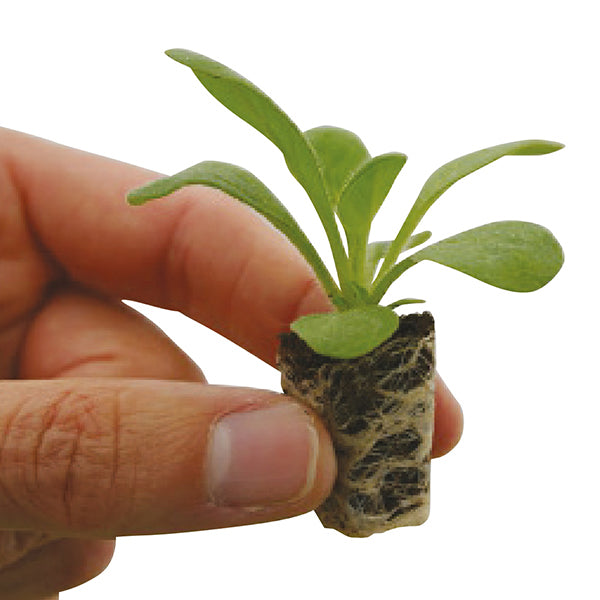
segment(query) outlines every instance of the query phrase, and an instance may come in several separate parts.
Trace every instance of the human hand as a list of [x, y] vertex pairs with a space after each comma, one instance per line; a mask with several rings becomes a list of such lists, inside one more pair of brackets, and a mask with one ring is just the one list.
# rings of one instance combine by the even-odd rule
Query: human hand
[[[93, 578], [111, 562], [115, 536], [198, 530], [274, 520], [299, 514], [317, 507], [329, 493], [336, 471], [330, 439], [318, 419], [284, 396], [267, 391], [207, 385], [201, 371], [154, 325], [122, 303], [123, 297], [179, 311], [217, 331], [273, 366], [279, 334], [300, 314], [329, 309], [327, 300], [297, 251], [253, 211], [213, 190], [198, 188], [179, 193], [177, 199], [133, 209], [124, 202], [125, 192], [155, 176], [142, 170], [0, 128], [0, 378], [0, 584], [0, 598], [40, 600]], [[463, 424], [460, 407], [438, 379], [433, 456], [445, 454], [458, 442]]]

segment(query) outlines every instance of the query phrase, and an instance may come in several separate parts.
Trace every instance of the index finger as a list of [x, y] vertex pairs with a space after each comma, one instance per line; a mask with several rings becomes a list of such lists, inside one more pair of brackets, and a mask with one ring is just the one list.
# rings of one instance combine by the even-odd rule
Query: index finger
[[304, 313], [328, 310], [329, 302], [311, 270], [294, 247], [254, 211], [216, 190], [194, 187], [175, 194], [173, 198], [141, 207], [131, 207], [124, 202], [127, 191], [156, 177], [155, 173], [11, 131], [0, 130], [0, 151], [42, 250], [50, 254], [70, 278], [109, 295], [178, 310], [223, 335], [267, 362], [274, 363], [278, 335], [297, 317]]

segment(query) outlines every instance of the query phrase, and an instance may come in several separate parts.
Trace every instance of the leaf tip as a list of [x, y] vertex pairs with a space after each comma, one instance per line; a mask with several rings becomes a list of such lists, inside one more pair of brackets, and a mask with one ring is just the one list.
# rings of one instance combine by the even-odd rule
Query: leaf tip
[[546, 146], [546, 152], [543, 153], [550, 153], [555, 152], [564, 148], [565, 146], [566, 145], [560, 142], [551, 141], [547, 141], [545, 142]]
[[127, 203], [132, 206], [138, 206], [143, 205], [148, 200], [140, 194], [138, 190], [132, 190], [127, 194], [126, 199]]
[[527, 155], [541, 155], [553, 153], [565, 147], [565, 145], [559, 142], [544, 140], [530, 140], [525, 143], [524, 147], [521, 147], [518, 152], [520, 154]]
[[188, 66], [189, 62], [195, 53], [188, 50], [179, 48], [174, 48], [165, 51], [165, 54], [170, 58], [184, 65]]

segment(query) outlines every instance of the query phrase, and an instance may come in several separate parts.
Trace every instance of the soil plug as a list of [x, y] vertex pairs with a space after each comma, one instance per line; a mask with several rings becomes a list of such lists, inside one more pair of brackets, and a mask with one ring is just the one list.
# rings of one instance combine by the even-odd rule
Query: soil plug
[[281, 339], [278, 365], [281, 371], [283, 391], [310, 406], [324, 421], [333, 439], [338, 465], [338, 476], [333, 492], [317, 512], [324, 526], [335, 528], [350, 536], [361, 537], [399, 526], [421, 524], [428, 518], [429, 509], [430, 464], [434, 410], [434, 323], [431, 313], [402, 315], [397, 329], [390, 338], [365, 355], [350, 359], [336, 359], [317, 354], [295, 333], [284, 334]]
[[324, 525], [360, 538], [398, 526], [423, 524], [429, 514], [430, 462], [433, 423], [434, 325], [431, 313], [397, 315], [396, 308], [425, 301], [411, 297], [382, 302], [391, 285], [407, 270], [425, 260], [447, 266], [501, 289], [529, 293], [549, 283], [563, 265], [563, 251], [552, 233], [538, 224], [520, 221], [501, 221], [483, 225], [425, 246], [432, 232], [416, 230], [425, 214], [447, 189], [467, 175], [503, 157], [513, 155], [544, 155], [560, 149], [563, 144], [542, 140], [525, 140], [488, 147], [448, 162], [429, 176], [393, 240], [371, 241], [371, 224], [407, 159], [404, 154], [392, 152], [372, 157], [358, 136], [343, 128], [324, 126], [302, 131], [265, 93], [231, 69], [207, 57], [185, 50], [170, 50], [168, 56], [188, 67], [215, 98], [275, 144], [281, 150], [289, 170], [307, 193], [328, 238], [337, 277], [333, 277], [313, 245], [289, 211], [261, 181], [240, 166], [214, 161], [204, 161], [170, 177], [159, 179], [129, 193], [128, 201], [135, 205], [168, 195], [184, 186], [197, 184], [216, 188], [257, 211], [282, 232], [307, 260], [336, 309], [331, 312], [303, 316], [291, 324], [291, 332], [282, 334], [278, 360], [284, 391], [314, 409], [326, 423], [334, 443], [338, 464], [338, 478], [331, 495], [317, 512]]

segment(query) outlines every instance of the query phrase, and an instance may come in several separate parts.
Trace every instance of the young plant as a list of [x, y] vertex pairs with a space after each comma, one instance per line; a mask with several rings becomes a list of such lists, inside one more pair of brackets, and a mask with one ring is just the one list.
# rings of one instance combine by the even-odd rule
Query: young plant
[[[338, 310], [331, 313], [302, 317], [292, 324], [292, 329], [316, 352], [336, 358], [353, 358], [367, 353], [389, 337], [398, 326], [398, 317], [393, 309], [403, 304], [423, 302], [409, 297], [384, 306], [378, 305], [388, 289], [406, 270], [424, 260], [433, 261], [458, 270], [499, 288], [522, 292], [533, 291], [548, 283], [560, 269], [563, 259], [561, 247], [551, 233], [540, 225], [517, 221], [503, 221], [484, 225], [430, 245], [397, 262], [400, 255], [426, 242], [432, 234], [427, 231], [414, 233], [422, 218], [444, 191], [462, 178], [504, 156], [546, 154], [562, 148], [563, 144], [540, 140], [516, 141], [477, 151], [449, 162], [430, 176], [393, 241], [369, 242], [371, 224], [406, 160], [405, 154], [389, 153], [372, 158], [360, 138], [347, 130], [326, 126], [302, 132], [268, 96], [247, 80], [218, 62], [187, 50], [169, 50], [168, 56], [189, 67], [209, 92], [224, 105], [271, 140], [282, 152], [290, 171], [306, 191], [322, 223], [333, 254], [339, 284], [335, 281], [312, 244], [291, 214], [267, 187], [241, 166], [206, 160], [175, 175], [151, 183], [129, 193], [130, 204], [142, 204], [149, 200], [165, 196], [184, 186], [199, 184], [219, 189], [261, 213], [295, 245], [309, 263]], [[346, 251], [335, 217], [342, 223], [346, 239]]]
[[494, 286], [511, 291], [528, 292], [542, 287], [554, 277], [563, 263], [563, 251], [554, 236], [542, 226], [522, 221], [501, 221], [477, 227], [409, 253], [429, 240], [430, 231], [415, 231], [426, 213], [446, 190], [463, 177], [507, 155], [542, 155], [561, 149], [563, 144], [541, 140], [527, 140], [502, 144], [468, 154], [443, 165], [428, 178], [394, 239], [372, 242], [369, 237], [372, 222], [406, 161], [406, 155], [394, 152], [372, 157], [360, 139], [352, 132], [328, 125], [302, 132], [268, 96], [243, 77], [218, 62], [186, 50], [170, 50], [167, 55], [190, 68], [207, 90], [220, 102], [272, 141], [281, 150], [290, 171], [308, 194], [327, 236], [338, 276], [336, 280], [292, 215], [266, 186], [247, 170], [235, 165], [211, 161], [202, 162], [171, 177], [162, 178], [129, 193], [128, 201], [136, 205], [167, 195], [183, 187], [198, 184], [219, 189], [262, 214], [294, 244], [313, 269], [336, 308], [335, 312], [303, 316], [291, 324], [292, 334], [283, 335], [278, 359], [284, 390], [314, 408], [326, 422], [332, 436], [338, 457], [338, 480], [331, 496], [318, 513], [324, 524], [353, 536], [363, 536], [397, 526], [421, 524], [428, 515], [429, 469], [433, 419], [434, 334], [431, 314], [397, 316], [395, 307], [424, 301], [408, 297], [383, 305], [379, 304], [392, 284], [411, 267], [426, 260], [448, 266]]

